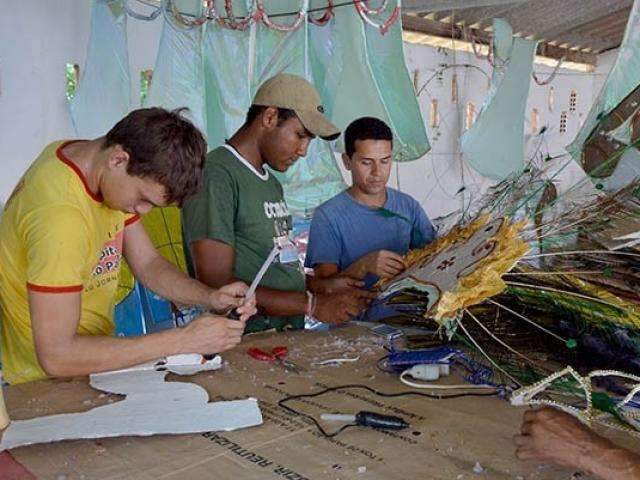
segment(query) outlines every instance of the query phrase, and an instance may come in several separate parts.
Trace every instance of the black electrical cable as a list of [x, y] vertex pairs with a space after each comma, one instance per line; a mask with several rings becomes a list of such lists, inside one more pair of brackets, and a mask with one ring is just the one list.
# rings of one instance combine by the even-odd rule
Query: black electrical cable
[[301, 416], [310, 420], [317, 428], [324, 437], [330, 438], [334, 437], [348, 428], [358, 426], [355, 424], [348, 424], [341, 427], [334, 432], [328, 433], [313, 416], [299, 411], [285, 405], [285, 403], [294, 400], [305, 398], [311, 398], [319, 396], [329, 392], [348, 389], [362, 389], [374, 394], [382, 397], [391, 398], [414, 395], [439, 400], [473, 396], [480, 397], [497, 396], [500, 392], [471, 392], [443, 395], [412, 391], [405, 391], [393, 393], [387, 393], [376, 390], [366, 385], [360, 384], [349, 384], [339, 386], [329, 387], [314, 393], [309, 394], [289, 395], [278, 401], [278, 406], [297, 416]]

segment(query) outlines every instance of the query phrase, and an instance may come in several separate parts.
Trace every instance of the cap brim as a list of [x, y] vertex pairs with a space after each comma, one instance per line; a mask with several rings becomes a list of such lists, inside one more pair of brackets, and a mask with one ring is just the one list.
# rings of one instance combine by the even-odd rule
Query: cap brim
[[306, 129], [313, 134], [325, 140], [329, 141], [334, 140], [340, 136], [341, 132], [337, 127], [327, 120], [323, 114], [314, 110], [295, 110], [301, 122]]

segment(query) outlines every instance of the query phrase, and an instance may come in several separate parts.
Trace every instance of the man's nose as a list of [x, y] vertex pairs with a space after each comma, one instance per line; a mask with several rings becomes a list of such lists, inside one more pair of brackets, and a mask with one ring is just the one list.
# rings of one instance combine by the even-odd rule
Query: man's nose
[[309, 138], [302, 141], [302, 142], [299, 146], [297, 153], [300, 157], [302, 157], [306, 156], [307, 152], [311, 139]]

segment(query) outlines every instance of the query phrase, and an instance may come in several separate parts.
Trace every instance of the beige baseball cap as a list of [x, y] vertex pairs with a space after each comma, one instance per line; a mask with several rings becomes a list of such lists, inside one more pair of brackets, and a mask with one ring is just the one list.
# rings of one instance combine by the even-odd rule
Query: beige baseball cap
[[258, 90], [252, 103], [256, 105], [289, 109], [294, 111], [305, 128], [314, 135], [326, 140], [334, 140], [340, 135], [341, 131], [324, 116], [324, 109], [321, 103], [320, 97], [313, 85], [301, 77], [290, 74], [279, 74], [263, 82]]

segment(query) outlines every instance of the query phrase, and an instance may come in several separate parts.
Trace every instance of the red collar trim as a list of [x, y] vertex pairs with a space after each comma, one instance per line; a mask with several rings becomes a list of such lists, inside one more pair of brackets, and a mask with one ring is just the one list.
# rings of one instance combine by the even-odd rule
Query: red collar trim
[[90, 189], [85, 176], [78, 166], [65, 155], [62, 150], [67, 146], [73, 143], [79, 142], [84, 140], [71, 140], [63, 143], [57, 148], [56, 153], [56, 157], [64, 163], [74, 171], [81, 181], [84, 187], [87, 194], [95, 201], [100, 203], [104, 200], [100, 193], [95, 193]]

